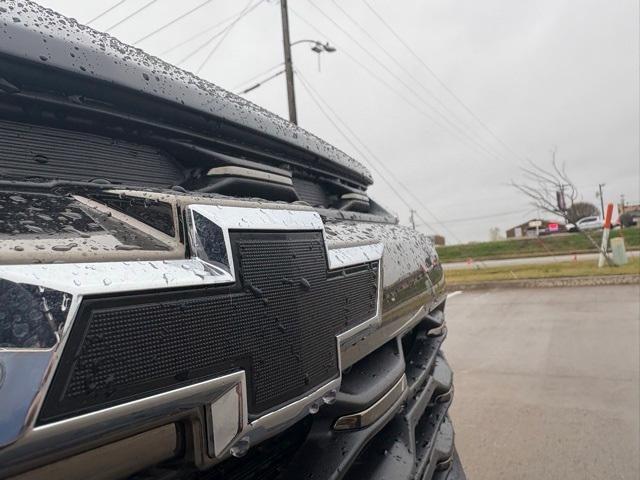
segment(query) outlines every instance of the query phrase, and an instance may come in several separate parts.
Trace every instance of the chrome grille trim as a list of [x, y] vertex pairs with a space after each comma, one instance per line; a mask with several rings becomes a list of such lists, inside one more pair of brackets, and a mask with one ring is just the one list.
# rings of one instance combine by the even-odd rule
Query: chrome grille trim
[[[36, 419], [83, 297], [88, 295], [231, 283], [236, 280], [232, 262], [226, 269], [195, 258], [177, 260], [166, 260], [23, 265], [0, 266], [0, 277], [15, 282], [52, 288], [69, 293], [73, 298], [67, 322], [58, 343], [52, 349], [33, 352], [49, 356], [39, 369], [39, 390], [32, 395], [24, 395], [17, 400], [23, 403], [23, 414], [11, 418], [11, 427], [0, 441], [0, 462], [6, 469], [17, 468], [23, 462], [36, 462], [32, 457], [35, 449], [43, 454], [62, 451], [66, 448], [80, 448], [89, 438], [96, 439], [121, 429], [156, 421], [169, 413], [185, 413], [214, 399], [236, 384], [246, 393], [246, 379], [244, 371], [238, 372], [126, 403], [41, 426], [35, 426]], [[321, 231], [327, 255], [328, 268], [332, 270], [378, 260], [378, 295], [375, 316], [336, 336], [336, 345], [340, 373], [342, 368], [341, 346], [356, 336], [366, 337], [380, 325], [381, 317], [383, 243], [374, 243], [328, 249], [322, 218], [317, 212], [310, 210], [267, 209], [209, 205], [190, 205], [188, 215], [194, 210], [217, 222], [223, 230], [227, 243], [229, 229], [264, 230], [310, 230]], [[249, 423], [246, 398], [243, 405], [244, 427], [235, 440], [247, 437], [255, 444], [280, 432], [308, 414], [310, 408], [331, 391], [340, 389], [341, 375], [337, 378], [319, 386], [315, 391]], [[0, 348], [0, 362], [4, 365], [5, 377], [18, 370], [13, 360], [15, 354], [28, 355], [30, 351]], [[205, 464], [215, 463], [229, 455], [227, 449], [218, 459], [205, 456], [199, 460]], [[0, 385], [0, 405], [5, 396], [16, 394]]]

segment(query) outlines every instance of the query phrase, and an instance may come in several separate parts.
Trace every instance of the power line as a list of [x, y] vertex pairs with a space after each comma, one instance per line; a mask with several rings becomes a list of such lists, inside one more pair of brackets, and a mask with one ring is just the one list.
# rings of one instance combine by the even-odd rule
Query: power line
[[[430, 89], [418, 78], [386, 48], [378, 40], [375, 36], [370, 33], [368, 29], [364, 28], [357, 19], [356, 19], [335, 0], [331, 0], [335, 7], [361, 31], [367, 36], [369, 40], [381, 50], [387, 57], [432, 98], [461, 125], [471, 131], [474, 131]], [[490, 150], [495, 156], [500, 154], [492, 149]], [[437, 111], [436, 107], [430, 105], [433, 110]], [[448, 121], [444, 115], [440, 114], [444, 119]], [[480, 140], [483, 137], [478, 136]]]
[[[298, 76], [304, 89], [305, 89], [314, 103], [325, 117], [334, 127], [338, 132], [354, 149], [362, 158], [366, 160], [367, 156], [359, 146], [354, 143], [351, 139], [326, 111], [324, 105], [330, 110], [338, 121], [342, 124], [345, 129], [349, 130], [352, 136], [362, 144], [364, 144], [353, 133], [346, 123], [340, 119], [340, 118], [322, 98], [319, 94], [304, 78], [300, 72], [296, 70]], [[394, 186], [371, 162], [367, 162], [370, 166], [388, 186], [396, 196], [410, 211], [413, 207], [398, 191]], [[420, 217], [423, 222], [432, 230], [435, 231], [424, 219]]]
[[[424, 210], [445, 230], [460, 243], [462, 242], [457, 235], [448, 228], [425, 204], [407, 187], [385, 166], [383, 161], [376, 156], [367, 145], [366, 143], [361, 140], [349, 126], [347, 122], [343, 121], [335, 111], [308, 82], [305, 82], [304, 78], [300, 72], [298, 72], [301, 82], [306, 83], [308, 88], [314, 91], [318, 97], [340, 122], [344, 127], [362, 146], [365, 151], [368, 152], [368, 156], [363, 154], [359, 148], [358, 151], [365, 159], [373, 159], [395, 182], [400, 187]], [[406, 201], [403, 196], [399, 194], [388, 179], [369, 161], [369, 165], [374, 169], [402, 202], [410, 209], [415, 206]], [[418, 211], [416, 213], [419, 219], [435, 233], [436, 231], [424, 218]]]
[[523, 214], [523, 210], [513, 210], [515, 211], [504, 212], [471, 217], [451, 219], [446, 220], [441, 223], [445, 223], [443, 224], [460, 223], [469, 222], [479, 220], [502, 217], [518, 214]]
[[120, 0], [112, 6], [108, 8], [93, 18], [87, 21], [86, 24], [88, 25], [103, 17], [103, 16], [107, 14], [119, 6], [123, 4], [129, 0]]
[[[394, 174], [384, 167], [384, 163], [369, 149], [365, 143], [358, 139], [363, 148], [369, 152], [369, 156], [377, 161], [398, 184], [446, 231], [450, 235], [461, 244], [462, 240], [437, 217], [422, 201], [397, 179]], [[422, 113], [421, 110], [416, 108], [414, 103], [406, 99], [403, 94], [373, 72], [369, 68], [348, 52], [345, 48], [338, 45], [333, 40], [333, 43], [339, 47], [341, 52], [366, 71], [374, 78], [386, 86], [404, 100], [412, 107]], [[317, 33], [330, 40], [326, 35], [292, 8], [290, 8], [293, 14]], [[370, 162], [367, 163], [376, 171], [403, 203], [410, 209], [413, 207], [398, 194], [397, 190], [390, 185], [385, 176], [380, 173]], [[358, 138], [346, 122], [341, 122], [354, 138]], [[418, 212], [419, 219], [433, 231], [436, 231]], [[325, 102], [327, 108], [331, 110], [338, 119], [340, 118], [333, 110], [328, 103]], [[365, 158], [367, 158], [359, 148], [355, 147], [358, 152]], [[346, 138], [349, 143], [354, 146], [350, 139]], [[335, 127], [335, 123], [329, 119], [329, 120]], [[298, 75], [303, 79], [302, 76], [298, 71]], [[346, 135], [340, 130], [341, 135]]]
[[226, 34], [231, 27], [244, 16], [250, 12], [258, 6], [263, 0], [258, 0], [251, 8], [247, 9], [252, 2], [252, 0], [249, 1], [246, 7], [241, 11], [235, 17], [232, 22], [227, 25], [220, 31], [216, 33], [205, 41], [176, 63], [178, 65], [182, 64], [195, 55], [211, 44], [212, 41], [221, 36]]
[[221, 33], [220, 40], [216, 43], [196, 70], [197, 75], [208, 62], [213, 55], [218, 49], [221, 45], [232, 29], [232, 25], [226, 27], [224, 31]]
[[[350, 39], [389, 74], [399, 82], [410, 92], [427, 107], [444, 119], [447, 123], [451, 125], [454, 130], [477, 146], [490, 157], [495, 159], [504, 160], [498, 157], [493, 153], [489, 151], [486, 147], [462, 130], [428, 102], [421, 95], [390, 68], [368, 49], [364, 46], [347, 30], [340, 25], [332, 18], [327, 14], [311, 0], [306, 0], [328, 20], [345, 35]], [[445, 130], [452, 131], [446, 127], [434, 118], [431, 114], [427, 114], [429, 118], [441, 128]]]
[[429, 66], [411, 47], [372, 6], [367, 0], [362, 0], [363, 2], [368, 8], [385, 26], [392, 34], [417, 60], [446, 91], [491, 135], [507, 150], [512, 154], [521, 159], [524, 158], [517, 153], [505, 142], [474, 113], [471, 108], [466, 105], [447, 85], [444, 81], [443, 82]]
[[147, 3], [130, 14], [124, 18], [106, 29], [104, 30], [107, 32], [117, 27], [146, 9], [159, 0], [152, 0]]
[[205, 0], [205, 1], [196, 6], [167, 23], [157, 28], [151, 32], [145, 35], [133, 43], [134, 46], [149, 38], [155, 35], [188, 16], [205, 6], [212, 2], [214, 0]]
[[285, 73], [285, 70], [281, 70], [277, 72], [276, 72], [268, 77], [243, 90], [237, 93], [240, 95], [248, 93], [253, 90], [263, 85], [273, 79]]
[[[346, 56], [368, 73], [371, 77], [375, 79], [397, 95], [409, 106], [417, 112], [443, 128], [434, 118], [433, 116], [418, 106], [416, 102], [406, 97], [403, 92], [398, 89], [364, 64], [357, 58], [348, 52], [349, 51], [334, 41], [331, 42], [339, 48], [341, 53]], [[306, 19], [295, 10], [289, 6], [289, 10], [299, 19], [320, 35], [330, 40], [329, 36], [319, 30], [316, 26]], [[468, 143], [465, 139], [462, 139], [464, 144], [473, 150], [477, 153], [484, 153]], [[419, 126], [424, 128], [424, 124]], [[451, 132], [445, 128], [446, 131]]]
[[[406, 102], [410, 107], [414, 109], [419, 113], [426, 116], [428, 118], [432, 118], [417, 106], [400, 91], [387, 81], [378, 75], [342, 46], [338, 45], [335, 41], [332, 41], [336, 46], [340, 48], [341, 53], [348, 57], [352, 61], [368, 73], [371, 77], [375, 79]], [[322, 36], [330, 40], [330, 38], [302, 16], [297, 11], [290, 7], [290, 11], [300, 20], [317, 33]], [[428, 132], [423, 124], [419, 126]], [[469, 146], [466, 142], [465, 145]]]
[[[306, 80], [298, 70], [297, 73], [303, 86], [310, 96], [312, 100], [318, 107], [324, 115], [336, 129], [364, 160], [368, 160], [369, 165], [387, 185], [400, 201], [411, 211], [414, 206], [406, 200], [402, 194], [396, 189], [394, 185], [371, 161], [369, 157], [375, 159], [377, 163], [384, 168], [383, 165], [366, 145], [347, 124]], [[325, 106], [350, 134], [363, 148], [358, 147], [344, 131], [340, 128], [323, 107], [320, 103], [321, 101]], [[419, 212], [415, 212], [420, 220], [431, 230], [435, 233], [436, 231]], [[397, 184], [406, 190], [406, 187], [391, 174], [390, 176], [395, 180]], [[369, 153], [364, 153], [363, 149]], [[314, 93], [318, 100], [314, 97]]]
[[[228, 22], [236, 17], [243, 11], [241, 10], [234, 14], [227, 17], [221, 21], [200, 31], [177, 44], [175, 44], [164, 51], [160, 52], [160, 55], [164, 55], [173, 51], [197, 38], [203, 36], [203, 35], [212, 31]], [[209, 43], [209, 39], [205, 44]]]
[[399, 90], [386, 80], [377, 74], [353, 55], [346, 49], [332, 40], [324, 33], [307, 20], [295, 10], [289, 6], [289, 10], [300, 20], [317, 33], [331, 41], [335, 45], [340, 48], [340, 52], [349, 58], [353, 62], [369, 74], [369, 75], [398, 96], [417, 112], [431, 118], [419, 108]]
[[[213, 55], [218, 49], [224, 41], [233, 28], [245, 15], [251, 11], [249, 9], [253, 0], [249, 0], [245, 8], [237, 18], [225, 28], [222, 34], [220, 39], [205, 58], [196, 71], [198, 74], [202, 69], [208, 62]], [[258, 0], [251, 9], [256, 7], [264, 0]]]
[[415, 109], [419, 113], [424, 114], [418, 107], [399, 90], [386, 80], [378, 75], [372, 70], [364, 64], [353, 55], [349, 53], [349, 51], [332, 40], [324, 33], [307, 20], [295, 10], [289, 6], [289, 10], [300, 20], [320, 35], [326, 38], [339, 48], [341, 53], [348, 57], [352, 61], [368, 73], [368, 74], [401, 98], [411, 107]]
[[209, 38], [204, 42], [198, 45], [195, 49], [191, 50], [188, 54], [175, 63], [175, 64], [179, 66], [181, 65], [211, 44], [211, 42], [217, 38], [225, 33], [227, 26], [224, 29], [218, 32]]
[[[326, 34], [319, 30], [316, 26], [306, 19], [294, 9], [290, 7], [288, 8], [296, 17], [310, 28], [320, 35], [332, 41], [333, 44], [340, 48], [341, 53], [347, 57], [371, 76], [371, 77], [379, 82], [392, 92], [402, 99], [408, 106], [412, 108], [418, 113], [425, 116], [427, 118], [432, 119], [433, 117], [417, 106], [413, 101], [409, 99], [399, 90], [393, 85], [373, 71], [366, 65], [353, 55], [344, 47], [329, 38]], [[422, 124], [418, 125], [427, 132], [432, 133]], [[472, 146], [465, 142], [464, 142], [466, 146], [471, 148], [478, 152]]]
[[282, 66], [284, 62], [280, 62], [277, 64], [272, 66], [266, 70], [251, 77], [242, 82], [239, 83], [230, 90], [237, 90], [241, 87], [248, 84], [253, 81], [260, 78], [276, 69], [277, 68]]

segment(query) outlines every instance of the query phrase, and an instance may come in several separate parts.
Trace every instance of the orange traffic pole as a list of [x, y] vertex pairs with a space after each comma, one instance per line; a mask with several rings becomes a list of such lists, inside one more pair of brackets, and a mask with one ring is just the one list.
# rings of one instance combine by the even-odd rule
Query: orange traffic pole
[[605, 265], [606, 261], [605, 255], [607, 251], [608, 247], [609, 236], [611, 227], [611, 221], [613, 210], [613, 204], [609, 203], [607, 206], [602, 237], [601, 249], [598, 263], [598, 267], [602, 267]]

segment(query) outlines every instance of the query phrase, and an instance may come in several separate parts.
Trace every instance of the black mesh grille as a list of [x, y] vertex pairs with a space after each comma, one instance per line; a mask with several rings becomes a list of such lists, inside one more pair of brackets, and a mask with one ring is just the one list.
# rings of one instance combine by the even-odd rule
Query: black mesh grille
[[320, 183], [293, 176], [293, 185], [301, 200], [302, 200], [314, 206], [319, 206], [330, 207], [331, 201], [327, 193]]
[[243, 368], [248, 374], [249, 410], [252, 415], [259, 415], [324, 383], [338, 374], [336, 334], [372, 317], [375, 313], [377, 293], [377, 262], [329, 273], [321, 232], [262, 233], [232, 232], [231, 237], [238, 281], [234, 286], [89, 298], [84, 300], [42, 410], [39, 421], [47, 422], [94, 410]]
[[81, 181], [87, 181], [98, 178], [124, 184], [166, 187], [182, 182], [184, 175], [180, 168], [166, 153], [149, 146], [109, 138], [91, 134], [41, 126], [0, 120], [0, 176], [19, 177], [35, 177]]

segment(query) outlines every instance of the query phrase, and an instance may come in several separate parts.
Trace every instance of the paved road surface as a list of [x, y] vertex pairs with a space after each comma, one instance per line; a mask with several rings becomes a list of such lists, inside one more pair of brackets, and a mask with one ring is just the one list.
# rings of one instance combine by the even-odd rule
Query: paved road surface
[[[544, 264], [560, 262], [565, 262], [574, 260], [574, 255], [557, 255], [553, 256], [531, 257], [525, 258], [503, 259], [495, 260], [475, 261], [470, 264], [466, 262], [453, 262], [443, 264], [445, 270], [450, 269], [475, 268], [503, 266], [531, 264]], [[577, 260], [597, 260], [599, 253], [577, 254]], [[640, 251], [631, 251], [626, 253], [631, 257], [636, 257], [640, 256]]]
[[444, 350], [455, 372], [455, 398], [452, 412], [458, 449], [470, 480], [497, 479], [623, 479], [636, 480], [640, 478], [640, 285], [623, 286], [501, 290], [462, 293], [449, 299], [447, 306], [447, 323], [450, 331]]

